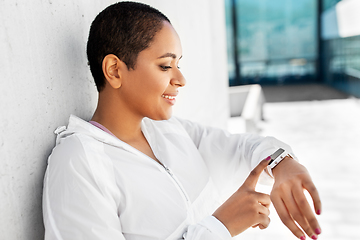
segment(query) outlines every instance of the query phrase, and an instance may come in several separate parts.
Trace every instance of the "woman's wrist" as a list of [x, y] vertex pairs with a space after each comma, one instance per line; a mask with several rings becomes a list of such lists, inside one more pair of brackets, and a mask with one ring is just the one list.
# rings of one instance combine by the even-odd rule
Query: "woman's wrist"
[[272, 174], [275, 179], [277, 175], [281, 172], [282, 172], [282, 168], [286, 165], [287, 165], [289, 161], [292, 161], [297, 162], [296, 160], [289, 156], [286, 156], [281, 162], [272, 169]]

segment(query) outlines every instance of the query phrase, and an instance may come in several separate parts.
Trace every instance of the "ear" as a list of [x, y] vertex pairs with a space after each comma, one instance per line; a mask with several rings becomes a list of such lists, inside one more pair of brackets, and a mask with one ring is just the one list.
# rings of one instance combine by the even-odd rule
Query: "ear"
[[105, 77], [107, 81], [110, 85], [111, 87], [116, 89], [121, 87], [121, 70], [122, 70], [125, 63], [120, 60], [116, 55], [112, 54], [107, 54], [103, 60], [102, 65], [102, 69]]

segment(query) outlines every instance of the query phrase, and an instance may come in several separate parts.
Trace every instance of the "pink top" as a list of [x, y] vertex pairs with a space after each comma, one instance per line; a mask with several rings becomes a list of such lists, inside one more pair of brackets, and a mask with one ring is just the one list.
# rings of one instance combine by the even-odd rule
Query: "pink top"
[[105, 127], [99, 123], [95, 121], [90, 121], [88, 122], [95, 126], [106, 132], [115, 137], [117, 137]]

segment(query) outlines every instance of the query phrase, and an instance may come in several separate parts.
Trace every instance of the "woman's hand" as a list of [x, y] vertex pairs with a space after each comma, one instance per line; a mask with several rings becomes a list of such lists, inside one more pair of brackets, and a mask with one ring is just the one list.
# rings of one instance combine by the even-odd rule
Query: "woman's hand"
[[[273, 169], [273, 173], [275, 180], [273, 188], [270, 195], [275, 208], [281, 220], [290, 230], [295, 236], [302, 240], [305, 239], [304, 231], [307, 235], [313, 239], [317, 239], [317, 236], [321, 233], [321, 229], [313, 211], [312, 210], [304, 194], [304, 190], [307, 190], [310, 194], [314, 203], [315, 212], [319, 215], [321, 212], [321, 201], [317, 190], [311, 179], [311, 178], [306, 168], [291, 158], [287, 157]], [[300, 225], [298, 226], [295, 222], [296, 222]], [[303, 229], [302, 231], [299, 226]]]
[[261, 193], [255, 191], [256, 184], [260, 175], [266, 167], [270, 159], [270, 157], [260, 162], [258, 166], [253, 169], [248, 177], [240, 188], [222, 205], [217, 209], [213, 215], [215, 217], [226, 226], [231, 235], [235, 236], [244, 231], [251, 226], [255, 227], [259, 226], [260, 229], [264, 229], [270, 224], [269, 213], [269, 208], [271, 201], [269, 195]]

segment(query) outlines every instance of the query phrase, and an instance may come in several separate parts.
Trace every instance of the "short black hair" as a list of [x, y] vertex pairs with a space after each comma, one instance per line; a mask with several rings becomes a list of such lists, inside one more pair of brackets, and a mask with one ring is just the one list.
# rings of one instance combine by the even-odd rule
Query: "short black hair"
[[136, 64], [137, 57], [140, 52], [149, 47], [156, 33], [162, 29], [164, 21], [171, 22], [166, 16], [156, 9], [148, 5], [135, 2], [119, 2], [108, 7], [99, 13], [91, 25], [87, 45], [87, 53], [88, 61], [92, 75], [93, 75], [98, 92], [100, 92], [105, 86], [105, 77], [102, 68], [102, 62], [106, 55], [111, 54], [115, 55], [127, 65], [128, 69], [134, 69]]

